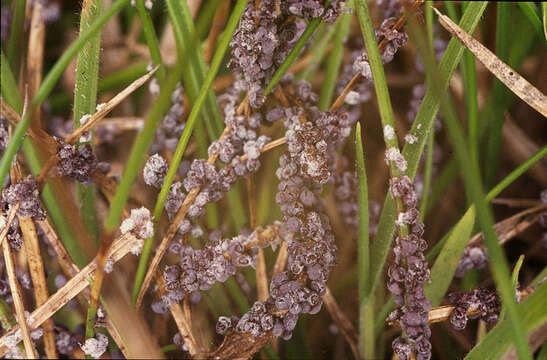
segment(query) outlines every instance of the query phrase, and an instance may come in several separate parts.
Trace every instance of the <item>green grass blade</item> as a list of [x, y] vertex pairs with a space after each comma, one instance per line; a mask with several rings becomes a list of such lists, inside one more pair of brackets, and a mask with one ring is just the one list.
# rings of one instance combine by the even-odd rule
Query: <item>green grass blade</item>
[[[188, 5], [184, 2], [176, 0], [167, 0], [167, 5], [170, 19], [173, 25], [173, 29], [177, 43], [177, 48], [180, 56], [188, 59], [188, 65], [185, 69], [183, 80], [186, 92], [187, 92], [191, 103], [195, 103], [202, 85], [206, 76], [207, 71], [200, 44], [196, 34], [195, 26], [189, 11]], [[223, 128], [222, 120], [220, 114], [214, 93], [210, 88], [207, 93], [207, 106], [203, 108], [204, 123], [207, 129], [211, 140], [216, 139], [220, 134]], [[191, 52], [194, 56], [189, 56], [184, 52]]]
[[136, 5], [137, 11], [141, 20], [145, 39], [149, 49], [150, 53], [154, 66], [158, 65], [159, 67], [157, 73], [160, 83], [164, 81], [165, 77], [165, 68], [161, 56], [158, 38], [157, 38], [153, 23], [150, 17], [149, 13], [145, 7], [144, 0], [136, 0]]
[[311, 59], [305, 69], [296, 76], [296, 79], [300, 80], [305, 79], [303, 80], [311, 81], [319, 66], [325, 58], [326, 53], [330, 42], [334, 34], [337, 29], [337, 26], [329, 25], [325, 23], [321, 23], [318, 28], [314, 41], [308, 51], [311, 55]]
[[[441, 103], [444, 121], [449, 138], [453, 146], [459, 166], [463, 174], [467, 197], [475, 206], [478, 220], [484, 237], [490, 260], [489, 264], [499, 293], [513, 329], [513, 339], [520, 359], [531, 359], [531, 355], [520, 316], [520, 312], [516, 302], [514, 292], [512, 288], [507, 260], [494, 230], [494, 218], [483, 193], [479, 169], [477, 164], [470, 161], [466, 140], [455, 112], [447, 97]], [[425, 44], [425, 36], [420, 36], [419, 29], [415, 23], [411, 30], [417, 47], [425, 61], [426, 70], [430, 73], [429, 77], [432, 81], [432, 88], [440, 94], [442, 90], [437, 69], [433, 55]]]
[[357, 123], [355, 135], [358, 182], [359, 223], [358, 248], [358, 265], [359, 271], [358, 282], [359, 302], [360, 306], [359, 323], [359, 347], [362, 358], [370, 358], [374, 356], [374, 332], [373, 328], [374, 320], [374, 302], [367, 299], [366, 289], [370, 269], [369, 226], [369, 214], [368, 191], [367, 180], [360, 123]]
[[50, 93], [61, 76], [72, 60], [86, 43], [96, 34], [109, 19], [127, 4], [130, 0], [117, 0], [93, 22], [85, 33], [80, 35], [78, 39], [70, 45], [68, 49], [63, 54], [44, 78], [40, 87], [32, 100], [30, 109], [29, 110], [15, 129], [3, 156], [0, 160], [0, 183], [3, 183], [9, 171], [9, 168], [14, 157], [17, 152], [30, 123], [32, 113], [34, 108], [40, 106]]
[[[483, 340], [468, 353], [465, 359], [470, 360], [481, 360], [500, 359], [504, 355], [511, 345], [506, 339], [510, 338], [513, 330], [511, 321], [507, 319], [497, 325], [493, 330], [489, 332]], [[545, 306], [545, 300], [547, 297], [547, 282], [544, 282], [519, 305], [522, 322], [524, 326], [524, 331], [523, 336], [538, 328], [547, 322], [547, 306]]]
[[333, 48], [327, 60], [327, 64], [325, 74], [325, 78], [321, 86], [318, 108], [323, 111], [327, 110], [331, 104], [342, 61], [344, 46], [344, 42], [349, 32], [352, 17], [350, 13], [343, 13], [335, 26], [336, 30], [333, 41]]
[[[100, 45], [101, 36], [99, 30], [78, 53], [74, 93], [74, 111], [73, 109], [74, 130], [80, 126], [80, 119], [87, 114], [92, 115], [95, 111], [98, 85]], [[77, 184], [78, 201], [81, 211], [82, 219], [91, 239], [97, 244], [99, 243], [100, 231], [97, 216], [95, 200], [95, 186], [91, 184], [87, 186], [80, 183]], [[89, 27], [92, 22], [100, 15], [102, 8], [102, 0], [91, 0], [82, 3], [82, 7], [80, 25], [80, 34], [84, 33]], [[89, 144], [93, 146], [92, 140]]]
[[26, 0], [16, 0], [12, 2], [13, 8], [13, 19], [10, 26], [10, 34], [8, 46], [8, 62], [11, 69], [17, 74], [19, 73], [19, 63], [21, 56], [21, 51], [23, 43], [24, 33], [25, 18], [26, 4]]
[[[179, 165], [199, 115], [200, 111], [206, 100], [207, 94], [220, 67], [223, 58], [228, 47], [233, 33], [245, 8], [247, 0], [238, 0], [228, 21], [226, 28], [219, 41], [219, 46], [212, 59], [210, 69], [192, 109], [174, 154], [154, 209], [154, 218], [157, 224], [162, 213], [163, 209], [170, 187], [174, 180]], [[135, 302], [143, 282], [152, 248], [153, 239], [150, 238], [145, 241], [142, 254], [140, 259], [132, 294], [133, 302]]]
[[541, 9], [543, 21], [543, 40], [547, 42], [547, 4], [544, 2], [542, 2], [541, 5]]
[[14, 110], [21, 114], [23, 109], [23, 101], [20, 95], [15, 78], [8, 63], [8, 61], [5, 56], [3, 50], [0, 50], [0, 62], [3, 64], [0, 67], [0, 84], [3, 97], [7, 104], [11, 106]]
[[[394, 222], [396, 213], [393, 199], [387, 195], [381, 214], [376, 237], [372, 247], [371, 256], [371, 290], [374, 290], [378, 283], [392, 241], [394, 230]], [[433, 121], [440, 106], [440, 93], [435, 93], [430, 86], [427, 90], [418, 112], [416, 119], [410, 132], [414, 134], [420, 134], [427, 133], [432, 130]], [[446, 92], [450, 78], [459, 62], [463, 52], [463, 46], [455, 39], [451, 39], [440, 63], [441, 73], [442, 94]], [[427, 136], [419, 136], [418, 142], [412, 145], [406, 144], [403, 150], [403, 155], [408, 163], [407, 174], [412, 180], [416, 173]], [[473, 32], [486, 7], [487, 2], [470, 2], [459, 25], [467, 32]]]
[[147, 115], [144, 127], [137, 137], [133, 145], [121, 179], [111, 204], [104, 230], [111, 231], [115, 230], [119, 223], [126, 203], [130, 193], [132, 185], [136, 179], [144, 161], [143, 154], [147, 153], [150, 146], [154, 140], [156, 127], [171, 104], [171, 94], [175, 89], [178, 81], [182, 75], [183, 69], [183, 65], [180, 61], [169, 75], [167, 80], [162, 87], [159, 94], [155, 99], [153, 106]]
[[[488, 186], [494, 183], [498, 168], [501, 139], [505, 108], [504, 104], [508, 91], [504, 84], [496, 78], [494, 78], [493, 93], [493, 106], [492, 110], [493, 116], [492, 122], [489, 129], [488, 146], [485, 162], [486, 169], [485, 172], [485, 183]], [[509, 52], [511, 9], [512, 3], [498, 2], [497, 7], [496, 38], [496, 56], [503, 61], [507, 62]]]
[[196, 29], [199, 39], [203, 39], [207, 36], [216, 12], [222, 0], [210, 0], [203, 3], [198, 14], [195, 25]]
[[[547, 156], [547, 145], [538, 151], [509, 174], [485, 195], [486, 202], [490, 202], [512, 183], [523, 174], [532, 166], [546, 156]], [[429, 261], [438, 254], [446, 242], [452, 231], [450, 231], [430, 250], [427, 256], [427, 260]], [[475, 211], [472, 205], [454, 227], [459, 226], [462, 221], [470, 212]]]
[[541, 40], [546, 44], [547, 44], [545, 35], [544, 35], [542, 22], [538, 13], [538, 10], [536, 6], [533, 2], [525, 1], [519, 1], [517, 3], [521, 11], [524, 15], [534, 30], [538, 35]]
[[274, 74], [272, 78], [268, 84], [264, 92], [264, 96], [266, 96], [271, 93], [271, 92], [279, 82], [290, 66], [296, 59], [307, 42], [311, 37], [321, 22], [320, 17], [315, 19], [311, 20], [305, 30], [300, 37], [283, 62]]
[[424, 289], [426, 296], [431, 302], [434, 307], [439, 305], [442, 299], [449, 287], [451, 283], [461, 257], [469, 239], [473, 229], [475, 221], [475, 211], [472, 207], [452, 229], [431, 270], [431, 281]]
[[365, 290], [368, 283], [369, 270], [370, 266], [369, 231], [369, 214], [368, 191], [366, 170], [365, 165], [360, 123], [357, 123], [355, 136], [356, 146], [356, 151], [358, 183], [359, 222], [358, 252], [359, 274], [359, 302], [362, 303], [366, 296]]

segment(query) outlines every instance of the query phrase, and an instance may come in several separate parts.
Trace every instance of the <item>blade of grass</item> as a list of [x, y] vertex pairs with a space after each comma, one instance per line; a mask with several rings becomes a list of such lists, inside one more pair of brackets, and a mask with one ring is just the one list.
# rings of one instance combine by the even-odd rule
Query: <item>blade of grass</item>
[[22, 297], [21, 290], [16, 274], [13, 254], [9, 244], [6, 240], [2, 245], [5, 265], [5, 269], [7, 273], [11, 292], [16, 313], [17, 320], [21, 330], [25, 350], [27, 358], [33, 359], [37, 358], [33, 343], [30, 337], [30, 333], [25, 313], [24, 305]]
[[546, 41], [547, 41], [547, 4], [544, 2], [542, 2], [541, 5], [541, 10], [543, 21], [543, 40]]
[[[471, 36], [461, 32], [456, 24], [451, 21], [448, 17], [439, 15], [440, 23], [455, 37], [460, 41], [484, 64], [486, 68], [502, 82], [510, 90], [521, 99], [541, 114], [547, 117], [547, 97], [508, 65]], [[494, 91], [494, 102], [496, 100]]]
[[[349, 32], [352, 17], [351, 13], [343, 13], [335, 26], [336, 30], [334, 35], [332, 51], [327, 59], [325, 77], [322, 83], [318, 105], [319, 109], [323, 111], [327, 110], [332, 101], [332, 99], [338, 77], [343, 55], [344, 47], [344, 43]], [[349, 10], [353, 8], [353, 3], [350, 2]]]
[[[100, 37], [100, 29], [79, 52], [77, 60], [77, 66], [74, 93], [74, 130], [80, 126], [80, 119], [87, 114], [93, 114], [95, 111], [99, 72]], [[96, 210], [95, 197], [95, 186], [92, 184], [88, 186], [78, 183], [77, 185], [78, 199], [84, 224], [95, 243], [98, 244], [100, 234]], [[82, 3], [80, 26], [80, 34], [84, 33], [89, 27], [92, 22], [100, 15], [102, 8], [102, 0], [90, 0]], [[90, 145], [93, 146], [93, 142], [89, 141]], [[79, 141], [76, 145], [82, 145]]]
[[[432, 130], [433, 121], [440, 106], [440, 93], [436, 93], [430, 86], [426, 93], [410, 132], [414, 134], [420, 134], [416, 143], [412, 144], [406, 144], [403, 150], [403, 154], [409, 166], [406, 173], [412, 180], [416, 173], [426, 140], [426, 134]], [[371, 250], [371, 279], [370, 292], [374, 292], [377, 285], [390, 247], [394, 232], [395, 204], [391, 196], [386, 196], [379, 222], [377, 234]], [[451, 39], [440, 63], [442, 92], [446, 92], [450, 78], [456, 67], [463, 53], [463, 47], [457, 40]], [[478, 23], [488, 3], [483, 1], [470, 3], [462, 17], [460, 25], [465, 31], [472, 32]]]
[[203, 39], [207, 36], [217, 9], [220, 4], [221, 0], [210, 0], [205, 2], [204, 2], [198, 14], [195, 25], [197, 34], [199, 39]]
[[443, 298], [451, 283], [461, 257], [473, 230], [475, 222], [475, 211], [472, 207], [470, 211], [466, 212], [460, 221], [451, 229], [450, 233], [431, 270], [430, 277], [431, 280], [424, 289], [426, 296], [430, 301], [433, 307], [438, 306]]
[[[185, 2], [175, 1], [171, 0], [167, 2], [170, 18], [172, 23], [178, 50], [181, 58], [189, 58], [180, 51], [185, 48], [196, 56], [190, 56], [182, 80], [192, 106], [195, 105], [206, 76], [206, 67], [202, 50], [197, 37], [195, 27], [188, 7]], [[195, 138], [198, 145], [200, 157], [205, 158], [208, 152], [208, 144], [203, 126], [205, 123], [209, 137], [211, 141], [218, 138], [222, 131], [223, 126], [215, 96], [213, 91], [210, 87], [207, 91], [206, 104], [201, 111], [204, 121], [196, 124], [196, 130]], [[241, 194], [238, 187], [234, 187], [228, 195], [228, 197], [232, 210], [232, 219], [238, 229], [241, 226], [245, 223], [245, 208], [241, 202]], [[206, 215], [209, 223], [212, 220], [210, 215]], [[212, 204], [212, 208], [216, 208], [216, 204]], [[222, 51], [223, 56], [227, 48]]]
[[330, 42], [334, 34], [337, 29], [337, 26], [329, 26], [325, 23], [321, 23], [318, 28], [316, 38], [315, 36], [314, 41], [309, 50], [312, 55], [311, 60], [302, 72], [295, 77], [298, 79], [303, 79], [309, 81], [311, 81], [314, 74], [321, 63], [324, 59]]
[[521, 11], [524, 15], [534, 30], [542, 40], [544, 44], [547, 44], [546, 38], [544, 33], [543, 28], [542, 22], [538, 13], [538, 10], [536, 6], [533, 2], [525, 1], [519, 1], [517, 3]]
[[368, 191], [366, 171], [363, 148], [360, 123], [357, 123], [355, 134], [358, 183], [359, 223], [358, 250], [358, 265], [359, 271], [358, 282], [359, 302], [360, 306], [359, 323], [359, 350], [361, 357], [366, 359], [374, 357], [374, 331], [373, 327], [374, 321], [374, 301], [372, 299], [367, 299], [366, 288], [369, 281], [368, 279], [370, 266], [369, 221], [369, 212]]
[[[441, 103], [444, 121], [447, 127], [449, 137], [453, 145], [460, 168], [463, 172], [466, 191], [468, 198], [475, 204], [478, 220], [483, 232], [490, 259], [489, 263], [502, 301], [506, 309], [513, 328], [513, 339], [520, 359], [531, 359], [531, 355], [523, 328], [518, 307], [511, 286], [509, 271], [506, 258], [500, 245], [493, 227], [494, 225], [493, 216], [483, 193], [479, 170], [477, 165], [470, 161], [466, 141], [454, 110], [446, 98]], [[426, 41], [422, 41], [416, 24], [412, 31], [416, 45], [426, 63], [426, 69], [430, 74], [434, 90], [438, 92], [442, 89], [433, 56], [424, 45]]]
[[[422, 197], [420, 201], [419, 212], [420, 210], [420, 221], [423, 221], [430, 195], [430, 190], [432, 178], [433, 161], [433, 157], [435, 141], [435, 133], [433, 130], [429, 135], [427, 146], [424, 170], [424, 183], [422, 193]], [[426, 1], [424, 10], [426, 22], [428, 45], [433, 52], [433, 11], [431, 7], [432, 3], [431, 1]]]
[[[201, 108], [204, 104], [209, 90], [221, 64], [221, 62], [229, 45], [233, 33], [244, 10], [247, 0], [238, 0], [228, 21], [226, 28], [219, 41], [219, 45], [211, 62], [210, 69], [200, 91], [189, 116], [175, 152], [154, 209], [154, 218], [157, 223], [163, 211], [163, 207], [166, 200], [171, 185], [174, 180], [177, 170], [199, 115]], [[149, 238], [145, 242], [136, 275], [132, 296], [132, 301], [135, 303], [146, 273], [149, 258], [151, 254], [153, 239]]]
[[[195, 104], [200, 90], [206, 76], [207, 70], [202, 51], [191, 15], [187, 3], [175, 0], [167, 0], [166, 2], [170, 19], [172, 23], [179, 55], [188, 58], [188, 66], [184, 75], [183, 80], [185, 87], [191, 102]], [[222, 131], [223, 126], [220, 114], [213, 90], [208, 88], [206, 100], [207, 106], [203, 109], [204, 123], [207, 129], [211, 141], [219, 136]], [[190, 52], [192, 56], [182, 53], [183, 48]]]
[[144, 4], [144, 0], [136, 0], [136, 8], [142, 23], [144, 35], [146, 42], [147, 43], [154, 66], [159, 65], [158, 76], [161, 84], [165, 79], [165, 68], [162, 60], [160, 51], [158, 38], [157, 38], [153, 23], [148, 11], [146, 9]]
[[[546, 156], [547, 156], [547, 146], [545, 146], [537, 152], [509, 174], [493, 188], [488, 193], [485, 198], [487, 202], [490, 202], [512, 183], [523, 174], [532, 166]], [[444, 245], [450, 233], [449, 231], [429, 252], [426, 259], [430, 260], [435, 256], [436, 256]], [[469, 212], [475, 211], [473, 206], [471, 206], [455, 226], [457, 226]]]
[[[497, 324], [495, 328], [488, 333], [484, 339], [471, 350], [464, 359], [473, 360], [500, 359], [509, 348], [511, 344], [507, 340], [511, 335], [514, 330], [512, 328], [513, 325], [509, 318]], [[531, 332], [547, 322], [547, 308], [545, 305], [545, 300], [547, 297], [547, 282], [544, 282], [518, 306], [521, 311], [521, 317], [524, 328], [523, 336]]]
[[[521, 255], [517, 261], [513, 269], [511, 276], [511, 282], [512, 288], [515, 293], [517, 293], [518, 289], [518, 281], [520, 270], [522, 266], [524, 259], [524, 255]], [[500, 321], [504, 320], [506, 316], [506, 309], [507, 308], [503, 307], [500, 313], [499, 320]]]
[[0, 183], [3, 183], [8, 173], [11, 162], [18, 150], [31, 119], [33, 110], [42, 104], [52, 90], [66, 68], [77, 53], [102, 27], [108, 20], [129, 2], [129, 0], [118, 0], [102, 14], [93, 23], [84, 34], [81, 34], [77, 40], [71, 44], [69, 48], [65, 51], [45, 77], [38, 91], [33, 98], [28, 112], [24, 115], [22, 120], [14, 130], [12, 136], [3, 156], [0, 160]]
[[13, 8], [13, 19], [10, 26], [10, 34], [8, 46], [8, 62], [11, 69], [17, 74], [19, 73], [19, 63], [21, 56], [21, 47], [24, 41], [22, 41], [24, 32], [25, 15], [26, 5], [26, 0], [16, 0], [12, 2]]

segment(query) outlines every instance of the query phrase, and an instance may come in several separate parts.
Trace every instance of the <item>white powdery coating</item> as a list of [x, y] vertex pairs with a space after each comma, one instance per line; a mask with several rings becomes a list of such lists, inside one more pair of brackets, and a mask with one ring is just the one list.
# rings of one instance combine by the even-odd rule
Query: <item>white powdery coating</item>
[[150, 80], [149, 87], [149, 91], [152, 95], [157, 96], [160, 92], [160, 86], [158, 80], [155, 78], [153, 78], [151, 82]]
[[14, 347], [21, 341], [22, 341], [22, 334], [21, 329], [17, 329], [14, 333], [5, 337], [4, 344], [10, 349]]
[[5, 354], [4, 358], [7, 359], [24, 359], [26, 358], [24, 354], [22, 353], [18, 347], [14, 346], [15, 347], [10, 348], [8, 352]]
[[[89, 142], [91, 139], [91, 135], [89, 132], [85, 132], [80, 136], [79, 141], [80, 142]], [[91, 117], [91, 115], [90, 114], [86, 114], [82, 116], [80, 120], [80, 126], [82, 126], [87, 122], [88, 122]]]
[[100, 111], [104, 108], [106, 107], [106, 103], [101, 103], [96, 106], [96, 111]]
[[383, 129], [383, 131], [385, 139], [390, 140], [394, 139], [395, 135], [395, 132], [393, 127], [389, 125], [385, 125], [385, 126]]
[[112, 258], [108, 258], [105, 263], [104, 268], [104, 272], [108, 274], [112, 273], [113, 269], [114, 269], [114, 265], [115, 263]]
[[140, 239], [137, 240], [139, 241], [136, 241], [134, 246], [130, 249], [130, 252], [134, 255], [138, 256], [142, 251], [144, 242], [144, 240]]
[[407, 134], [404, 138], [407, 143], [412, 144], [416, 143], [418, 140], [418, 139], [415, 135], [409, 134]]
[[348, 92], [344, 100], [346, 104], [351, 105], [356, 105], [358, 104], [360, 99], [360, 95], [358, 92], [354, 91], [349, 91], [351, 92]]
[[403, 172], [406, 171], [407, 167], [407, 163], [405, 159], [397, 148], [393, 147], [392, 147], [387, 150], [386, 151], [385, 158], [387, 165], [391, 161], [395, 162], [395, 164], [399, 171]]
[[98, 333], [96, 338], [92, 338], [86, 339], [85, 343], [80, 346], [82, 350], [85, 354], [97, 359], [101, 357], [104, 352], [106, 351], [108, 343], [108, 339], [104, 334]]
[[151, 215], [149, 210], [144, 207], [139, 208], [131, 210], [131, 216], [123, 221], [120, 227], [121, 234], [125, 234], [130, 231], [138, 238], [145, 239], [153, 236], [154, 229], [153, 224], [151, 220]]

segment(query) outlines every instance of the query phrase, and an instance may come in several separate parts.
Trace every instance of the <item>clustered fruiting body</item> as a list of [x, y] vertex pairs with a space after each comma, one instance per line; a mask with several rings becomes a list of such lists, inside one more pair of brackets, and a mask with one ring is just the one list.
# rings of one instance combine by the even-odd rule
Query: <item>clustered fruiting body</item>
[[18, 203], [20, 204], [17, 213], [19, 216], [32, 218], [35, 220], [44, 220], [46, 216], [46, 212], [40, 207], [39, 192], [38, 187], [35, 179], [30, 175], [18, 183], [12, 184], [2, 191], [2, 207], [7, 209], [7, 205], [13, 206]]
[[92, 173], [96, 170], [98, 162], [96, 157], [93, 152], [93, 150], [89, 144], [85, 144], [77, 147], [76, 146], [60, 142], [60, 146], [57, 152], [58, 161], [57, 168], [61, 176], [67, 176], [74, 179], [79, 182], [85, 184], [90, 184], [92, 181]]
[[480, 269], [484, 268], [487, 264], [488, 260], [487, 251], [483, 246], [479, 245], [468, 246], [465, 248], [461, 258], [460, 259], [455, 273], [455, 277], [460, 278], [464, 276], [466, 272], [472, 269]]
[[[165, 149], [173, 151], [175, 150], [181, 135], [185, 127], [185, 122], [180, 121], [184, 112], [183, 104], [184, 96], [184, 90], [179, 82], [171, 97], [171, 106], [156, 130], [156, 135], [155, 140], [150, 149], [150, 152], [155, 153], [160, 152]], [[156, 78], [154, 78], [155, 82], [151, 82], [151, 93], [156, 96], [159, 92], [159, 88]], [[156, 84], [153, 87], [152, 84]]]
[[478, 288], [470, 292], [460, 293], [452, 293], [448, 295], [449, 302], [456, 308], [450, 313], [449, 320], [450, 324], [457, 330], [463, 330], [466, 326], [468, 319], [474, 319], [479, 318], [489, 324], [496, 322], [499, 318], [501, 307], [501, 302], [495, 290], [491, 290]]
[[210, 234], [209, 240], [203, 249], [195, 249], [190, 246], [175, 242], [170, 247], [170, 252], [179, 255], [179, 263], [166, 266], [163, 272], [166, 291], [162, 298], [163, 304], [155, 304], [156, 310], [163, 309], [165, 305], [170, 305], [183, 299], [186, 294], [208, 290], [217, 282], [224, 282], [230, 277], [235, 275], [237, 268], [250, 266], [254, 266], [256, 258], [256, 248], [247, 245], [256, 238], [256, 231], [247, 236], [239, 235], [230, 239], [221, 239], [221, 232], [215, 231]]
[[9, 134], [7, 125], [5, 119], [1, 114], [0, 117], [0, 157], [3, 156], [5, 150], [9, 142]]
[[[423, 252], [427, 247], [427, 243], [423, 238], [424, 226], [419, 220], [419, 213], [417, 209], [417, 196], [411, 181], [406, 175], [390, 179], [390, 193], [393, 198], [400, 198], [407, 210], [399, 213], [396, 222], [396, 237], [393, 249], [395, 260], [388, 270], [389, 281], [387, 287], [394, 297], [394, 301], [399, 307], [388, 316], [389, 321], [399, 320], [405, 335], [397, 337], [392, 344], [394, 353], [398, 355], [401, 360], [409, 359], [412, 353], [416, 353], [416, 359], [429, 359], [431, 355], [431, 345], [429, 341], [431, 331], [428, 326], [428, 315], [431, 305], [424, 293], [424, 284], [430, 280], [430, 272]], [[404, 234], [401, 228], [411, 228], [411, 234]]]
[[90, 338], [86, 339], [84, 344], [80, 346], [82, 350], [85, 354], [90, 356], [98, 360], [104, 353], [107, 349], [108, 343], [108, 337], [98, 332], [95, 338]]
[[346, 112], [332, 113], [319, 111], [315, 106], [316, 96], [307, 82], [301, 82], [296, 85], [296, 95], [301, 106], [272, 109], [266, 117], [273, 119], [284, 117], [288, 150], [280, 159], [280, 165], [276, 173], [280, 181], [276, 198], [283, 214], [283, 220], [279, 231], [280, 235], [287, 244], [287, 269], [275, 275], [270, 284], [270, 297], [264, 302], [256, 301], [251, 310], [239, 319], [221, 317], [217, 324], [217, 332], [226, 333], [231, 326], [238, 332], [248, 333], [256, 337], [269, 332], [284, 339], [290, 339], [300, 313], [315, 314], [320, 310], [328, 276], [336, 260], [336, 248], [329, 220], [325, 213], [321, 198], [322, 185], [332, 179], [331, 167], [333, 162], [332, 151], [338, 142], [348, 135], [351, 125]]
[[327, 22], [334, 22], [342, 10], [343, 2], [338, 0], [334, 1], [327, 7], [323, 6], [323, 1], [315, 0], [292, 0], [279, 2], [275, 0], [261, 0], [256, 8], [254, 1], [248, 4], [240, 20], [240, 24], [233, 36], [231, 44], [232, 50], [232, 58], [229, 63], [229, 68], [244, 80], [244, 89], [247, 93], [250, 105], [255, 108], [261, 107], [264, 103], [263, 92], [265, 87], [277, 69], [281, 65], [304, 30], [305, 23], [294, 16], [308, 20], [320, 18]]

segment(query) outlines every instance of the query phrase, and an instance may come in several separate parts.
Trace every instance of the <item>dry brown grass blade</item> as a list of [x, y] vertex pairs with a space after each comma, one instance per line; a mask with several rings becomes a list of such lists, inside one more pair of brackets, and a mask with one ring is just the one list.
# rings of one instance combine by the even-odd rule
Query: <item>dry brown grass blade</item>
[[[51, 154], [54, 154], [56, 149], [57, 144], [53, 138], [42, 129], [35, 129], [28, 127], [27, 134], [42, 148], [46, 150]], [[19, 114], [4, 101], [3, 97], [0, 97], [0, 112], [14, 127], [20, 122], [21, 118]]]
[[[29, 93], [31, 97], [36, 94], [41, 84], [42, 76], [43, 61], [45, 37], [44, 8], [45, 4], [38, 2], [33, 5], [30, 27], [28, 48], [33, 50], [28, 51], [27, 60], [27, 80]], [[33, 118], [30, 126], [36, 130], [44, 127], [41, 124], [40, 110], [38, 107], [33, 113]]]
[[18, 326], [12, 328], [14, 333], [16, 328], [21, 328], [21, 332], [26, 353], [26, 357], [34, 359], [37, 358], [32, 340], [31, 341], [29, 326], [25, 317], [25, 311], [21, 293], [21, 289], [16, 276], [14, 260], [10, 246], [7, 241], [2, 244], [5, 265], [8, 277], [11, 292], [18, 322]]
[[97, 110], [86, 123], [77, 129], [71, 134], [65, 138], [65, 142], [72, 144], [76, 142], [83, 133], [92, 129], [95, 124], [102, 119], [115, 107], [127, 98], [131, 94], [147, 82], [155, 73], [160, 68], [157, 66], [146, 74], [137, 79], [106, 103], [98, 105]]
[[547, 98], [544, 94], [531, 84], [513, 69], [503, 62], [493, 53], [452, 21], [449, 17], [442, 14], [433, 7], [439, 18], [441, 25], [460, 41], [463, 45], [469, 49], [482, 64], [514, 93], [520, 98], [544, 116], [547, 117]]
[[[128, 301], [122, 301], [129, 297], [119, 293], [124, 289], [124, 280], [119, 280], [116, 273], [114, 276], [115, 285], [110, 286], [110, 290], [103, 299], [108, 314], [106, 321], [105, 326], [120, 349], [126, 358], [139, 357], [154, 358], [158, 357], [160, 353], [154, 341], [142, 319], [131, 309]], [[61, 267], [67, 278], [71, 278], [77, 275], [80, 270], [72, 261], [66, 250], [49, 222], [45, 220], [38, 222], [50, 244], [54, 250]], [[90, 296], [89, 288], [82, 290], [82, 294], [88, 301]]]
[[326, 292], [323, 298], [324, 303], [333, 320], [341, 330], [353, 353], [356, 359], [360, 359], [357, 343], [358, 345], [358, 338], [357, 333], [354, 328], [351, 322], [342, 311], [333, 296], [328, 287], [327, 286]]
[[[538, 220], [538, 214], [543, 211], [547, 210], [547, 205], [541, 203], [541, 205], [525, 210], [514, 215], [495, 224], [495, 230], [501, 244], [503, 244], [522, 232]], [[482, 239], [482, 233], [478, 233], [468, 241], [468, 246], [478, 244]]]
[[[259, 248], [257, 255], [255, 271], [257, 288], [257, 299], [265, 302], [269, 295], [267, 274], [266, 269], [266, 263], [263, 249]], [[250, 223], [252, 229], [256, 229], [258, 225], [258, 222], [256, 210], [256, 189], [254, 180], [252, 175], [246, 179], [247, 185], [247, 192], [249, 205]]]
[[[27, 257], [35, 295], [35, 300], [38, 307], [44, 304], [47, 300], [49, 296], [47, 285], [43, 261], [41, 256], [39, 243], [35, 225], [31, 218], [19, 217], [19, 223], [24, 240], [25, 250]], [[48, 358], [56, 358], [57, 354], [55, 340], [55, 335], [53, 331], [53, 324], [52, 319], [48, 319], [43, 325], [44, 335], [44, 342], [46, 354]]]
[[[89, 280], [92, 280], [94, 273], [97, 268], [97, 261], [95, 259], [72, 278], [54, 294], [41, 306], [31, 313], [29, 324], [29, 328], [34, 329], [42, 325], [48, 319], [52, 316], [64, 305], [89, 286]], [[115, 240], [109, 250], [108, 257], [117, 262], [127, 254], [135, 247], [136, 242], [141, 241], [128, 233]], [[4, 356], [7, 350], [6, 345], [6, 337], [14, 332], [18, 329], [18, 325], [0, 338], [0, 356]]]
[[[37, 308], [47, 301], [49, 294], [47, 287], [44, 265], [42, 258], [35, 224], [32, 218], [19, 216], [19, 224], [24, 242], [25, 252], [27, 256], [27, 260], [32, 281], [36, 304]], [[53, 331], [53, 323], [50, 318], [43, 324], [44, 336], [44, 342], [46, 354], [48, 358], [57, 358], [55, 335]], [[21, 181], [22, 177], [21, 169], [16, 161], [11, 170], [11, 180], [16, 183]]]
[[179, 303], [177, 303], [170, 306], [169, 309], [171, 313], [179, 331], [186, 345], [191, 356], [194, 357], [201, 352], [200, 351], [195, 338], [191, 330], [191, 323], [187, 321], [186, 317]]
[[12, 205], [8, 213], [8, 215], [5, 223], [1, 231], [0, 232], [0, 245], [3, 244], [4, 240], [5, 239], [10, 227], [14, 220], [20, 205], [19, 201], [14, 205]]

